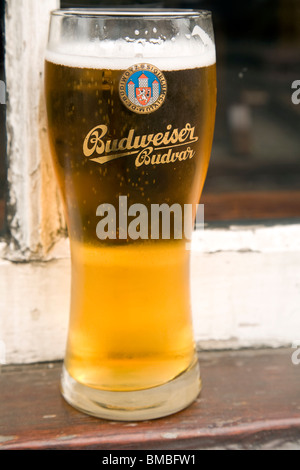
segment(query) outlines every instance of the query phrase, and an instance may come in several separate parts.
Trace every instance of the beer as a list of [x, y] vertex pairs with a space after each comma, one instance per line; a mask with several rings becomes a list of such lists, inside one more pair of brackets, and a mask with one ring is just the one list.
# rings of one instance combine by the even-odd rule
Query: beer
[[[193, 366], [197, 360], [193, 335], [190, 300], [189, 253], [186, 247], [186, 236], [176, 236], [178, 227], [172, 227], [168, 238], [162, 237], [162, 226], [153, 238], [152, 205], [177, 205], [182, 208], [189, 204], [196, 205], [199, 201], [208, 168], [214, 127], [216, 92], [216, 74], [214, 49], [203, 57], [177, 58], [126, 59], [121, 60], [105, 57], [99, 59], [47, 51], [45, 70], [45, 83], [49, 128], [49, 135], [55, 170], [63, 199], [71, 244], [72, 282], [70, 321], [66, 355], [64, 364], [68, 375], [78, 383], [99, 391], [124, 392], [147, 390], [171, 382]], [[128, 228], [134, 217], [128, 213], [128, 209], [142, 204], [148, 215], [146, 231], [137, 223], [135, 232], [144, 236], [131, 238]], [[159, 79], [152, 81], [152, 89], [160, 83], [161, 102], [152, 100], [149, 79], [154, 72]], [[137, 91], [129, 103], [129, 88], [134, 86], [134, 74], [138, 74], [140, 99]], [[102, 208], [115, 208], [116, 221], [110, 221], [110, 215]], [[107, 215], [106, 226], [101, 224], [101, 216]]]

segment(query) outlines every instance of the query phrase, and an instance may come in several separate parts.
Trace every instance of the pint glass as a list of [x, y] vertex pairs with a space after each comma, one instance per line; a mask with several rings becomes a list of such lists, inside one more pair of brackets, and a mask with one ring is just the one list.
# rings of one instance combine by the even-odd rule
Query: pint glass
[[[98, 417], [116, 420], [143, 420], [161, 417], [182, 410], [195, 400], [202, 388], [194, 340], [190, 299], [190, 253], [187, 243], [189, 239], [181, 225], [193, 227], [196, 205], [200, 199], [209, 163], [213, 136], [216, 100], [216, 76], [215, 51], [211, 14], [205, 11], [181, 10], [75, 10], [54, 10], [51, 15], [50, 31], [45, 64], [45, 83], [49, 137], [55, 172], [62, 197], [70, 241], [72, 274], [70, 317], [67, 343], [60, 388], [66, 401], [79, 410]], [[191, 215], [187, 224], [183, 212], [192, 206]]]

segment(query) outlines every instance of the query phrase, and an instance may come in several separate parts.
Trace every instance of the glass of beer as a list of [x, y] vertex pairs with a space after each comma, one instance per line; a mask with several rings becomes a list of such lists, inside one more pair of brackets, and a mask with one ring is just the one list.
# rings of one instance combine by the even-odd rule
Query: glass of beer
[[190, 296], [190, 258], [189, 241], [208, 168], [213, 137], [216, 102], [216, 61], [211, 12], [188, 10], [125, 9], [111, 10], [73, 9], [52, 11], [45, 64], [45, 84], [49, 138], [54, 167], [63, 202], [70, 241], [72, 273], [70, 314], [67, 344], [61, 380], [62, 395], [69, 404], [84, 412], [101, 418], [130, 421], [153, 419], [177, 412], [189, 406], [201, 391], [201, 381], [194, 337]]

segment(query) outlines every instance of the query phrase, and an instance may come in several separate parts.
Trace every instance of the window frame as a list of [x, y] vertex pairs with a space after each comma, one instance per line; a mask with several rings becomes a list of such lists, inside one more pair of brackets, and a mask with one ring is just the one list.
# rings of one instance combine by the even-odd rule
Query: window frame
[[[49, 12], [58, 6], [58, 0], [17, 0], [8, 0], [6, 18], [6, 58], [8, 105], [7, 115], [8, 169], [8, 220], [10, 236], [0, 241], [0, 340], [5, 346], [7, 363], [50, 361], [63, 358], [69, 311], [70, 271], [70, 252], [61, 203], [53, 173], [47, 136], [45, 105], [43, 98], [43, 52], [47, 39]], [[192, 246], [192, 304], [196, 340], [200, 348], [213, 349], [222, 348], [255, 347], [259, 344], [268, 347], [288, 345], [299, 339], [294, 336], [300, 329], [299, 313], [300, 293], [298, 282], [300, 275], [300, 221], [291, 219], [282, 221], [227, 224], [219, 222], [216, 226], [207, 225], [203, 231], [195, 231]]]

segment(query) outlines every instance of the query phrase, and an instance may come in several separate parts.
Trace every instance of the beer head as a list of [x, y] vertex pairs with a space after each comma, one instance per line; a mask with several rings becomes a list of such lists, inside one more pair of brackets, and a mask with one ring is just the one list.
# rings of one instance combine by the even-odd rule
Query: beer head
[[[206, 12], [178, 11], [167, 10], [157, 13], [145, 10], [136, 11], [134, 16], [131, 9], [128, 14], [122, 9], [121, 20], [119, 9], [115, 13], [102, 10], [89, 11], [86, 19], [83, 11], [76, 17], [72, 17], [72, 12], [53, 14], [46, 57], [48, 61], [67, 66], [84, 68], [120, 70], [126, 69], [134, 63], [148, 62], [162, 70], [174, 70], [208, 66], [214, 64], [216, 60], [214, 40], [210, 14]], [[118, 29], [115, 25], [115, 15], [119, 15], [118, 20]]]

